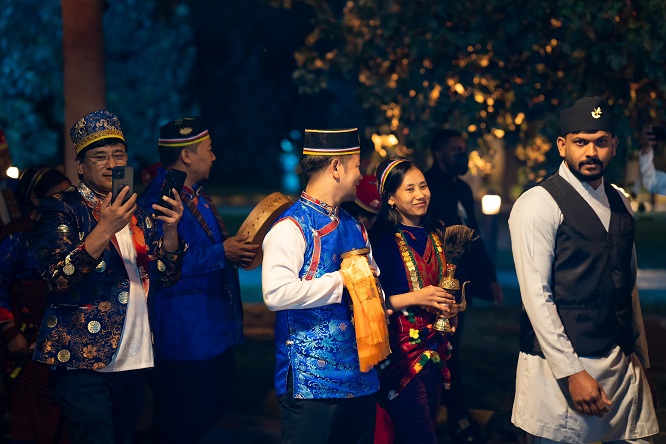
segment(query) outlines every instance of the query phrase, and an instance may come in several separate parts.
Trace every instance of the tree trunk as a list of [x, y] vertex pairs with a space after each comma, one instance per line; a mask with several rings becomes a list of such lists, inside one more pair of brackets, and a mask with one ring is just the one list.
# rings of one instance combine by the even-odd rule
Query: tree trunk
[[102, 16], [103, 0], [61, 0], [63, 28], [62, 44], [63, 48], [64, 83], [64, 129], [65, 135], [64, 162], [66, 174], [75, 185], [79, 182], [74, 162], [75, 156], [74, 147], [69, 136], [69, 129], [80, 118], [86, 114], [106, 106], [106, 88], [104, 58], [103, 31]]

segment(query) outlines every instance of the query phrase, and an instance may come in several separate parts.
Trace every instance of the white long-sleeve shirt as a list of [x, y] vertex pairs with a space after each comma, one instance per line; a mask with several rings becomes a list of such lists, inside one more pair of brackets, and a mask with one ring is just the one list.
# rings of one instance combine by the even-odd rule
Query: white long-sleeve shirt
[[[270, 310], [274, 311], [290, 309], [301, 309], [312, 308], [341, 302], [344, 286], [343, 277], [339, 271], [327, 273], [318, 278], [304, 281], [299, 278], [299, 273], [303, 266], [306, 246], [304, 237], [296, 223], [288, 219], [284, 219], [276, 224], [267, 234], [263, 242], [262, 289], [265, 303]], [[369, 259], [369, 264], [379, 270], [370, 252]], [[368, 247], [370, 242], [365, 242]]]
[[664, 195], [666, 195], [666, 172], [656, 170], [653, 162], [654, 154], [653, 150], [649, 150], [646, 154], [641, 152], [639, 156], [639, 163], [641, 175], [641, 180], [644, 186], [649, 192]]
[[[553, 300], [551, 285], [551, 274], [555, 251], [555, 239], [563, 216], [555, 201], [545, 188], [536, 186], [523, 194], [514, 205], [509, 221], [514, 259], [523, 303], [545, 357], [521, 353], [519, 359], [512, 422], [530, 434], [557, 441], [578, 443], [636, 438], [651, 435], [658, 432], [654, 410], [642, 367], [648, 368], [649, 363], [637, 288], [632, 292], [633, 328], [638, 337], [634, 356], [626, 357], [617, 345], [606, 357], [598, 358], [578, 356], [567, 336]], [[586, 371], [600, 383], [613, 403], [609, 412], [601, 418], [584, 416], [572, 409], [568, 400], [565, 378], [582, 370]], [[602, 183], [596, 190], [586, 183], [581, 183], [563, 162], [559, 170], [560, 176], [569, 182], [593, 209], [607, 230], [610, 222], [610, 206]], [[631, 269], [636, 270], [635, 254]], [[629, 202], [621, 195], [630, 212]]]

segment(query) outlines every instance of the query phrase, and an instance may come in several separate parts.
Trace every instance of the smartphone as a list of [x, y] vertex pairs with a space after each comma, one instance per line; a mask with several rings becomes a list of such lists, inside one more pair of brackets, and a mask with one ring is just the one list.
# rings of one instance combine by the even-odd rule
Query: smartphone
[[654, 140], [657, 141], [661, 141], [666, 140], [666, 127], [658, 126], [653, 126], [652, 128], [652, 132], [654, 136]]
[[[174, 198], [172, 189], [181, 190], [187, 176], [187, 172], [172, 168], [167, 171], [166, 178], [160, 193], [158, 200], [156, 204], [167, 208], [171, 208], [169, 204], [163, 200], [164, 195], [172, 199]], [[162, 212], [156, 210], [155, 214], [161, 216]]]
[[114, 202], [120, 191], [125, 187], [129, 187], [129, 190], [125, 196], [122, 203], [124, 204], [133, 194], [133, 168], [129, 166], [117, 166], [112, 168], [112, 202]]

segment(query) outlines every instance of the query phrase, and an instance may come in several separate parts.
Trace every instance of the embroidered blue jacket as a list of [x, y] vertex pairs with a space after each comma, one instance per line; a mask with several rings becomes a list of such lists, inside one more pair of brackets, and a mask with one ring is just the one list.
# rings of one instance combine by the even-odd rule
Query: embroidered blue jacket
[[[223, 243], [225, 238], [209, 202], [201, 194], [202, 188], [195, 185], [196, 207], [215, 240], [211, 240], [205, 229], [190, 209], [186, 205], [178, 227], [178, 232], [188, 245], [187, 259], [184, 263], [179, 282], [171, 288], [158, 288], [150, 301], [149, 311], [154, 335], [154, 348], [156, 360], [203, 360], [220, 355], [228, 348], [243, 341], [243, 313], [237, 271], [233, 264], [226, 261]], [[160, 168], [157, 175], [145, 189], [139, 199], [139, 206], [149, 213], [153, 214], [152, 204], [157, 203], [167, 170]], [[162, 234], [162, 223], [157, 221], [158, 233]]]
[[[277, 312], [275, 329], [276, 353], [275, 387], [277, 396], [285, 394], [289, 368], [293, 373], [294, 398], [346, 398], [368, 395], [379, 391], [379, 381], [374, 369], [366, 373], [360, 372], [356, 339], [349, 294], [345, 291], [342, 302], [309, 309], [282, 310]], [[366, 243], [358, 221], [343, 210], [334, 209], [334, 213], [303, 196], [277, 220], [288, 218], [298, 224], [305, 238], [306, 248], [304, 263], [299, 275], [302, 280], [315, 279], [326, 273], [340, 270], [340, 254], [355, 248], [364, 248]]]
[[[84, 195], [90, 197], [92, 192], [82, 183], [78, 189], [73, 187], [41, 201], [32, 238], [32, 249], [39, 261], [39, 269], [49, 288], [46, 306], [33, 359], [47, 364], [94, 370], [105, 367], [111, 360], [118, 347], [124, 324], [129, 298], [129, 278], [122, 257], [110, 241], [99, 260], [95, 259], [84, 249], [84, 238], [97, 226], [97, 222], [84, 199]], [[147, 249], [151, 294], [157, 287], [173, 285], [178, 279], [184, 256], [184, 245], [182, 241], [178, 253], [168, 253], [157, 246], [159, 240], [152, 218], [138, 208], [134, 215], [137, 219], [137, 228], [143, 232]]]

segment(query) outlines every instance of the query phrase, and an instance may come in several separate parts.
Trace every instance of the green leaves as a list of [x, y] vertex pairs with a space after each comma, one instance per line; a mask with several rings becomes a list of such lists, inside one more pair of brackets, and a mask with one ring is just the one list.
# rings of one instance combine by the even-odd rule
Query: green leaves
[[[303, 93], [326, 88], [328, 78], [342, 77], [356, 83], [358, 102], [368, 108], [365, 122], [367, 134], [394, 134], [405, 148], [421, 152], [427, 149], [430, 134], [437, 128], [449, 126], [466, 131], [483, 147], [488, 138], [503, 137], [527, 153], [538, 152], [539, 163], [528, 157], [519, 161], [533, 173], [542, 174], [548, 158], [558, 161], [558, 156], [543, 156], [542, 140], [553, 142], [558, 134], [557, 116], [562, 108], [584, 95], [601, 95], [613, 102], [620, 135], [634, 147], [642, 123], [660, 123], [666, 91], [662, 52], [666, 38], [666, 2], [655, 0], [583, 2], [576, 0], [550, 0], [536, 3], [525, 0], [409, 1], [367, 1], [347, 2], [340, 11], [331, 10], [329, 2], [313, 1], [306, 2], [315, 10], [314, 35], [318, 36], [296, 53], [296, 59], [308, 61], [300, 64], [297, 78]], [[334, 58], [326, 59], [326, 53], [336, 53]], [[518, 115], [527, 116], [516, 124]]]

